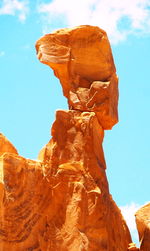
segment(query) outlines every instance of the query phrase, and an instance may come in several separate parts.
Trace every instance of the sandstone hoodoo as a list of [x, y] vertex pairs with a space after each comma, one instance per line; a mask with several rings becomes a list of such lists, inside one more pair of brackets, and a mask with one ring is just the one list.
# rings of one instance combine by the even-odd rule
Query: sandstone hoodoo
[[37, 41], [36, 46], [38, 57], [41, 62], [49, 65], [54, 71], [55, 75], [59, 78], [64, 94], [68, 100], [69, 107], [68, 111], [59, 110], [56, 114], [56, 119], [52, 126], [51, 133], [52, 137], [40, 152], [37, 161], [26, 159], [18, 155], [15, 150], [7, 151], [7, 147], [3, 147], [0, 152], [3, 152], [0, 159], [0, 250], [4, 251], [8, 250], [15, 251], [33, 250], [38, 251], [117, 251], [138, 250], [132, 242], [128, 228], [123, 218], [119, 209], [113, 200], [109, 192], [109, 187], [106, 175], [106, 166], [102, 144], [104, 136], [104, 129], [110, 129], [118, 120], [117, 106], [118, 102], [118, 80], [110, 46], [106, 33], [98, 27], [88, 26], [80, 26], [73, 29], [63, 29], [47, 35]]

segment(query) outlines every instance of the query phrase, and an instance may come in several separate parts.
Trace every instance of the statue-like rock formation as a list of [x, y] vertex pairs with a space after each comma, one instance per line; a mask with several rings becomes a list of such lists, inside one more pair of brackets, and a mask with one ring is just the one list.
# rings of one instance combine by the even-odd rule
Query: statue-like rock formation
[[150, 203], [141, 208], [137, 211], [135, 217], [136, 215], [136, 222], [139, 235], [140, 245], [140, 251], [149, 251], [150, 249]]
[[94, 111], [97, 115], [99, 121], [104, 129], [111, 129], [113, 125], [118, 122], [118, 114], [117, 110], [118, 98], [118, 80], [110, 46], [106, 32], [97, 27], [83, 25], [72, 29], [62, 29], [50, 34], [46, 35], [37, 41], [36, 46], [38, 57], [41, 62], [48, 65], [53, 69], [55, 74], [59, 79], [62, 85], [64, 95], [68, 98], [69, 108], [82, 111]]
[[36, 46], [39, 59], [43, 62], [48, 64], [54, 69], [55, 73], [60, 79], [65, 94], [68, 99], [70, 110], [66, 111], [57, 111], [56, 118], [51, 130], [52, 138], [48, 143], [40, 152], [37, 161], [26, 159], [13, 152], [6, 151], [0, 158], [0, 250], [4, 251], [8, 250], [15, 251], [25, 250], [46, 251], [121, 251], [134, 250], [132, 245], [129, 246], [131, 239], [129, 231], [120, 211], [110, 195], [108, 183], [106, 175], [106, 165], [102, 146], [104, 135], [104, 128], [110, 128], [117, 122], [117, 104], [118, 100], [117, 81], [114, 64], [109, 43], [107, 39], [106, 33], [97, 27], [85, 26], [81, 26], [74, 29], [64, 29], [48, 35], [38, 40]]

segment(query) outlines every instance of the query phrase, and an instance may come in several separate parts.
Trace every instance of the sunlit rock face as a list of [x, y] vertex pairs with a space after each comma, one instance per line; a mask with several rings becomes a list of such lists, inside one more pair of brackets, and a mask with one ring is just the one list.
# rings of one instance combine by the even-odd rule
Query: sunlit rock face
[[139, 248], [137, 248], [135, 243], [130, 243], [128, 247], [128, 251], [139, 251]]
[[118, 122], [118, 114], [117, 110], [118, 100], [118, 80], [110, 46], [106, 32], [97, 27], [85, 25], [70, 29], [62, 29], [50, 34], [46, 35], [37, 41], [36, 46], [38, 57], [41, 62], [48, 65], [53, 69], [55, 74], [59, 79], [65, 96], [67, 97], [70, 109], [84, 111], [91, 111], [95, 112], [100, 123], [103, 129], [111, 129], [113, 125]]
[[3, 153], [9, 152], [10, 153], [18, 154], [18, 153], [16, 149], [8, 139], [1, 133], [0, 134], [0, 156], [4, 154]]
[[52, 126], [51, 133], [52, 137], [40, 152], [37, 161], [26, 159], [18, 155], [12, 146], [13, 150], [9, 151], [1, 144], [0, 152], [3, 152], [0, 158], [0, 250], [25, 251], [119, 251], [135, 250], [131, 244], [131, 239], [129, 231], [119, 209], [113, 200], [109, 192], [109, 187], [106, 175], [106, 166], [102, 144], [104, 136], [104, 129], [110, 129], [117, 121], [117, 104], [118, 100], [117, 77], [109, 43], [105, 32], [98, 27], [86, 26], [80, 26], [73, 29], [63, 29], [47, 35], [37, 41], [36, 46], [39, 59], [44, 63], [48, 64], [59, 78], [62, 85], [64, 94], [68, 99], [69, 107], [68, 111], [59, 110], [56, 114], [56, 119]]
[[150, 203], [140, 208], [136, 213], [136, 222], [139, 235], [140, 245], [140, 251], [146, 251], [150, 250]]

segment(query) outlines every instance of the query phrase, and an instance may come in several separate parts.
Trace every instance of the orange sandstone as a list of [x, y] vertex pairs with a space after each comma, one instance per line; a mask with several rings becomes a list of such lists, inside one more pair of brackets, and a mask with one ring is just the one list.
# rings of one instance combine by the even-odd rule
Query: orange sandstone
[[118, 122], [118, 113], [117, 109], [118, 101], [118, 80], [110, 46], [106, 32], [98, 27], [85, 25], [70, 29], [62, 29], [50, 34], [48, 34], [38, 40], [36, 44], [37, 53], [39, 60], [43, 63], [48, 65], [53, 69], [55, 74], [61, 82], [64, 95], [68, 98], [69, 108], [82, 111], [92, 111], [96, 112], [99, 121], [104, 129], [111, 129], [113, 125]]
[[[113, 200], [109, 192], [109, 187], [106, 175], [106, 166], [102, 144], [104, 136], [104, 129], [110, 129], [118, 120], [117, 108], [118, 98], [118, 82], [110, 46], [105, 32], [98, 27], [86, 26], [80, 26], [73, 29], [63, 29], [47, 35], [37, 41], [36, 45], [38, 56], [41, 62], [47, 64], [52, 68], [62, 84], [64, 94], [67, 98], [70, 110], [66, 111], [57, 111], [56, 118], [51, 130], [52, 138], [40, 152], [37, 161], [30, 160], [17, 155], [14, 147], [5, 147], [2, 143], [0, 152], [6, 151], [0, 158], [0, 250], [4, 251], [8, 250], [15, 251], [25, 250], [46, 251], [120, 251], [135, 250], [133, 245], [131, 245], [131, 239], [129, 231], [119, 209]], [[9, 145], [6, 139], [6, 146]]]
[[8, 140], [1, 132], [0, 134], [0, 156], [4, 153], [6, 152], [18, 154], [18, 153], [16, 149], [12, 144], [9, 140], [8, 142]]
[[149, 251], [150, 249], [150, 203], [141, 208], [137, 211], [135, 217], [136, 215], [136, 222], [139, 235], [140, 245], [140, 251]]
[[80, 250], [91, 251], [108, 251], [112, 250], [119, 251], [126, 251], [131, 240], [129, 232], [125, 222], [118, 208], [109, 193], [109, 189], [105, 171], [105, 163], [102, 146], [103, 134], [103, 130], [99, 124], [94, 113], [82, 113], [78, 111], [58, 111], [52, 129], [52, 138], [39, 155], [40, 161], [36, 161], [28, 160], [15, 154], [9, 153], [3, 154], [0, 160], [1, 172], [1, 208], [0, 221], [1, 229], [0, 233], [1, 239], [0, 246], [0, 250], [7, 250], [18, 251], [23, 250], [62, 251], [76, 251]]
[[137, 248], [135, 243], [129, 243], [128, 251], [139, 251], [139, 248]]

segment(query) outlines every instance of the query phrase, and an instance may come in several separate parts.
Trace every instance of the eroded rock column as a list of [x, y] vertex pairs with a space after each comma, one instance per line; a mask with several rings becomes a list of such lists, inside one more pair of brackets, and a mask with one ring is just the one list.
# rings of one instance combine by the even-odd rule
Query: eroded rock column
[[[62, 29], [50, 34], [48, 34], [37, 41], [36, 46], [38, 58], [41, 62], [50, 66], [54, 71], [55, 75], [59, 78], [64, 94], [68, 100], [69, 111], [58, 111], [56, 114], [56, 120], [52, 128], [52, 139], [40, 152], [39, 159], [47, 165], [48, 172], [50, 166], [52, 174], [55, 175], [56, 171], [61, 174], [67, 175], [66, 183], [70, 179], [71, 183], [77, 190], [73, 190], [70, 202], [70, 218], [67, 224], [73, 222], [66, 228], [68, 233], [66, 239], [64, 238], [63, 244], [67, 250], [127, 250], [128, 245], [131, 241], [129, 232], [119, 210], [109, 194], [109, 188], [105, 172], [106, 166], [102, 145], [105, 129], [111, 129], [113, 125], [118, 122], [118, 113], [117, 109], [118, 101], [118, 80], [109, 42], [106, 33], [98, 27], [86, 26], [80, 26], [73, 29]], [[72, 204], [72, 198], [75, 203]], [[66, 197], [70, 197], [69, 193]], [[72, 174], [74, 178], [71, 178]]]
[[8, 250], [17, 251], [23, 250], [48, 251], [127, 251], [131, 239], [129, 231], [120, 211], [110, 195], [108, 183], [106, 175], [106, 165], [102, 145], [105, 129], [110, 129], [118, 120], [117, 106], [118, 100], [118, 80], [108, 39], [106, 33], [98, 27], [86, 26], [80, 26], [73, 29], [63, 29], [47, 35], [37, 41], [36, 46], [38, 56], [41, 62], [47, 64], [53, 69], [55, 74], [60, 80], [64, 94], [68, 100], [69, 110], [65, 111], [61, 110], [56, 112], [56, 119], [52, 127], [51, 132], [52, 137], [45, 147], [40, 151], [37, 161], [29, 160], [19, 156], [14, 148], [10, 151], [6, 152], [4, 147], [1, 152], [0, 165], [0, 205], [1, 209], [0, 218], [0, 250], [4, 251]]

